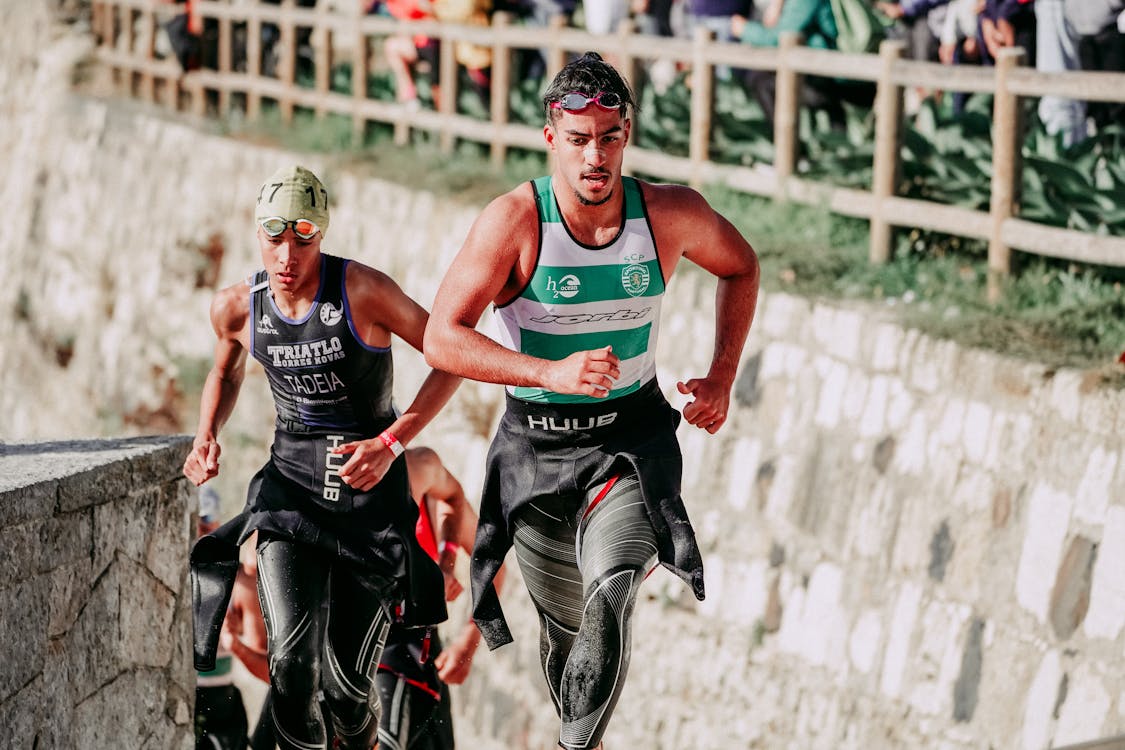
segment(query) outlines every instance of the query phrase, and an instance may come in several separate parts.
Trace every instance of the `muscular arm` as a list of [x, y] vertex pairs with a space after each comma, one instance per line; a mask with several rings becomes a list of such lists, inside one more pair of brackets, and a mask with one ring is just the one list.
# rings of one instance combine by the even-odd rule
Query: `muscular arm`
[[437, 293], [429, 324], [426, 329], [424, 351], [429, 365], [476, 380], [515, 386], [543, 387], [554, 392], [604, 396], [619, 373], [617, 357], [607, 348], [578, 352], [560, 361], [545, 360], [511, 350], [477, 331], [476, 326], [488, 304], [506, 302], [521, 290], [533, 271], [538, 240], [538, 219], [529, 186], [524, 185], [494, 200], [482, 213], [472, 227], [462, 248], [450, 266]]
[[651, 213], [660, 222], [654, 225], [658, 248], [668, 248], [661, 251], [661, 262], [669, 278], [681, 255], [718, 277], [716, 295], [715, 346], [709, 370], [705, 378], [695, 378], [676, 384], [681, 393], [693, 395], [695, 400], [683, 409], [687, 421], [714, 434], [726, 420], [730, 393], [756, 308], [760, 274], [756, 253], [733, 225], [709, 206], [702, 196], [690, 189], [677, 186], [650, 187], [645, 199], [651, 195]]
[[[357, 263], [351, 263], [348, 270], [347, 289], [353, 312], [353, 320], [362, 339], [370, 345], [388, 345], [391, 333], [398, 336], [420, 351], [428, 318], [426, 311], [411, 298], [387, 275]], [[449, 400], [460, 383], [460, 377], [435, 369], [428, 374], [412, 402], [388, 429], [405, 446], [425, 427]], [[339, 453], [352, 453], [351, 458], [341, 467], [340, 476], [348, 485], [364, 491], [371, 489], [383, 476], [395, 457], [376, 436], [370, 439], [344, 444], [335, 450]]]
[[215, 346], [214, 363], [205, 380], [202, 392], [199, 419], [192, 449], [185, 461], [183, 472], [197, 487], [218, 474], [220, 450], [218, 439], [219, 432], [231, 415], [244, 379], [248, 346], [247, 321], [249, 314], [249, 301], [248, 290], [244, 282], [220, 291], [213, 300], [210, 311], [211, 323], [218, 339]]
[[[436, 520], [435, 527], [439, 549], [442, 549], [440, 564], [444, 573], [454, 569], [458, 547], [468, 555], [472, 552], [477, 522], [477, 515], [465, 495], [461, 484], [446, 468], [434, 450], [425, 447], [408, 451], [407, 456], [412, 494], [421, 502], [433, 502]], [[461, 684], [468, 675], [481, 638], [480, 633], [471, 619], [464, 623], [456, 637], [435, 661], [441, 679], [448, 684]], [[494, 581], [497, 591], [501, 589], [504, 577], [502, 566]], [[443, 546], [441, 542], [454, 542], [457, 546]], [[458, 585], [458, 592], [464, 589]]]

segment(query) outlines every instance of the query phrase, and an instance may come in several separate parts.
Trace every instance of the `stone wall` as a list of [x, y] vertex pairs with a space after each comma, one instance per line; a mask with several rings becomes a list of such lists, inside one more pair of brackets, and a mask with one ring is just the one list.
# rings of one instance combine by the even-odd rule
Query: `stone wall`
[[24, 750], [35, 748], [191, 748], [194, 694], [187, 552], [193, 533], [194, 492], [178, 472], [190, 443], [186, 438], [160, 438], [0, 444], [0, 648], [0, 747]]
[[[1125, 585], [1120, 574], [1125, 553], [1125, 394], [1102, 388], [1095, 377], [965, 350], [900, 327], [887, 308], [854, 307], [765, 294], [740, 373], [731, 420], [716, 437], [684, 428], [685, 494], [706, 558], [708, 599], [700, 604], [663, 571], [648, 580], [636, 609], [632, 669], [606, 746], [720, 750], [744, 748], [1040, 748], [1125, 731]], [[7, 437], [126, 434], [165, 418], [170, 429], [192, 430], [192, 402], [214, 338], [206, 324], [208, 303], [217, 285], [233, 283], [257, 267], [250, 210], [258, 182], [280, 163], [298, 159], [321, 173], [335, 197], [328, 249], [379, 266], [425, 306], [479, 209], [400, 188], [338, 158], [292, 154], [208, 134], [198, 127], [139, 109], [74, 96], [49, 73], [81, 53], [81, 44], [65, 38], [40, 50], [31, 75], [10, 82], [37, 95], [3, 99], [20, 118], [19, 137], [0, 131], [0, 145], [13, 173], [30, 177], [0, 185], [15, 230], [0, 271], [14, 282], [0, 289], [0, 309], [16, 311], [0, 349], [0, 428]], [[480, 750], [552, 748], [556, 725], [537, 662], [536, 623], [516, 570], [503, 600], [518, 641], [496, 652], [479, 654], [469, 683], [453, 690], [460, 742]], [[712, 338], [713, 280], [684, 264], [670, 287], [663, 324], [660, 381], [675, 403], [674, 382], [706, 372]], [[484, 451], [501, 402], [500, 388], [468, 383], [420, 440], [437, 448], [474, 497], [479, 490]], [[262, 371], [251, 366], [236, 413], [224, 432], [223, 497], [232, 510], [251, 471], [265, 458], [272, 416]], [[396, 343], [396, 398], [406, 403], [425, 370], [419, 355]]]

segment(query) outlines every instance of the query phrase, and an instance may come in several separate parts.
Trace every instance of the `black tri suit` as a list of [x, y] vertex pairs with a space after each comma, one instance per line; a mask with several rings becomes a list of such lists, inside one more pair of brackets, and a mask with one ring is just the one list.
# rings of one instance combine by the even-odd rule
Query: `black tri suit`
[[405, 460], [399, 456], [378, 485], [368, 492], [355, 491], [340, 480], [339, 471], [349, 456], [331, 453], [337, 445], [376, 436], [393, 423], [391, 349], [367, 346], [355, 332], [345, 287], [347, 260], [323, 254], [320, 289], [307, 314], [300, 321], [284, 317], [272, 299], [265, 270], [250, 278], [251, 355], [265, 367], [278, 413], [270, 459], [251, 480], [244, 512], [192, 548], [196, 668], [206, 668], [212, 657], [237, 564], [237, 545], [258, 530], [259, 595], [269, 638], [272, 713], [282, 750], [346, 749], [369, 750], [377, 740], [379, 699], [372, 682], [390, 625], [425, 627], [446, 619], [441, 572], [416, 541], [417, 505], [410, 499]]

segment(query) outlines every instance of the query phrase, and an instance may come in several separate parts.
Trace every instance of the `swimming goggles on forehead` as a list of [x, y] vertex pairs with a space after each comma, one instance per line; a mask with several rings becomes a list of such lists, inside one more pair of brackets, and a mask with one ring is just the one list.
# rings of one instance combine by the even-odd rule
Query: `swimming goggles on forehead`
[[317, 224], [307, 219], [286, 220], [280, 217], [269, 217], [262, 219], [259, 223], [263, 230], [271, 237], [277, 237], [284, 233], [288, 227], [292, 226], [295, 234], [298, 238], [306, 240], [312, 239], [320, 230]]
[[582, 112], [593, 104], [604, 110], [611, 111], [618, 110], [623, 104], [623, 99], [619, 94], [609, 91], [602, 91], [591, 97], [575, 91], [566, 93], [558, 99], [550, 104], [550, 109], [562, 109], [569, 112]]

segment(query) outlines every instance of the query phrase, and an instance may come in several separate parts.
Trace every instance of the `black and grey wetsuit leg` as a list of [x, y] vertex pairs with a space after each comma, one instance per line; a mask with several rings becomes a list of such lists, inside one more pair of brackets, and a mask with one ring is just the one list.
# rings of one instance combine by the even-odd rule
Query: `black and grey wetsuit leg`
[[[378, 699], [372, 679], [390, 622], [386, 582], [302, 544], [276, 538], [264, 538], [258, 546], [259, 595], [268, 635], [271, 685], [271, 710], [281, 750], [328, 750], [332, 734], [346, 750], [368, 750], [375, 744], [378, 725]], [[327, 729], [320, 703], [321, 696], [334, 727]]]
[[520, 568], [540, 618], [540, 647], [542, 664], [561, 722], [560, 745], [568, 750], [585, 750], [598, 746], [622, 689], [628, 666], [630, 649], [630, 618], [640, 584], [657, 561], [656, 541], [635, 474], [616, 477], [590, 491], [576, 512], [551, 498], [533, 501], [514, 518], [514, 543]]

